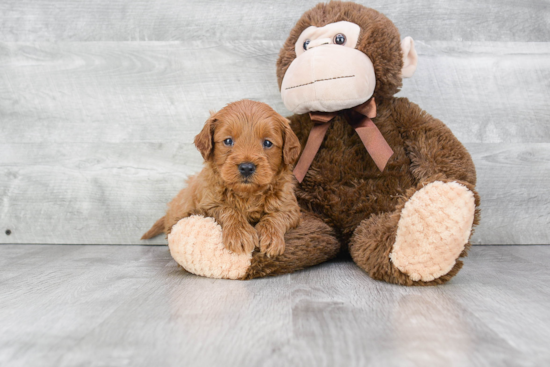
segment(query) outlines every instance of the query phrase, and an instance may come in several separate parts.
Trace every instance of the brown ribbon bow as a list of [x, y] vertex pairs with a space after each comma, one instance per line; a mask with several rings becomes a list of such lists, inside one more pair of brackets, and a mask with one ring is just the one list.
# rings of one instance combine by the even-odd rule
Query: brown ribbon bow
[[[349, 110], [352, 115], [352, 119], [349, 123], [355, 130], [359, 136], [368, 152], [379, 169], [383, 171], [389, 159], [394, 153], [376, 126], [371, 119], [376, 117], [376, 105], [373, 97], [364, 103]], [[330, 125], [330, 121], [336, 116], [338, 112], [310, 112], [310, 118], [315, 124], [310, 132], [306, 145], [293, 172], [298, 182], [302, 182], [319, 148]]]

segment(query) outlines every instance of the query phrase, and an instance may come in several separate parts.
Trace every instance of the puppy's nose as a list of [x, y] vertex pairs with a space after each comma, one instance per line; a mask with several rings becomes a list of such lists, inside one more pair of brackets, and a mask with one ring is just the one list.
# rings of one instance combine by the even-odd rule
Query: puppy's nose
[[239, 164], [238, 168], [240, 173], [243, 177], [248, 177], [252, 175], [255, 172], [256, 168], [255, 164], [254, 164], [250, 162], [246, 162]]

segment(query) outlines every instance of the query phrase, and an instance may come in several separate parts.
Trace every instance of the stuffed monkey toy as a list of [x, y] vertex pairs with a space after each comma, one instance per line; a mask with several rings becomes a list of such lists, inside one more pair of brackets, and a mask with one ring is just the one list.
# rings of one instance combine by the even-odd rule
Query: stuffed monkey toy
[[404, 78], [412, 76], [417, 66], [417, 54], [411, 37], [401, 39], [398, 30], [390, 20], [375, 10], [350, 2], [320, 3], [302, 15], [281, 49], [277, 63], [277, 77], [284, 105], [295, 114], [288, 119], [302, 146], [302, 152], [294, 171], [298, 183], [296, 193], [302, 212], [302, 223], [285, 235], [286, 249], [282, 255], [271, 258], [257, 251], [242, 255], [226, 251], [221, 241], [221, 229], [212, 218], [194, 216], [180, 220], [168, 236], [170, 250], [177, 262], [192, 273], [215, 278], [246, 279], [288, 273], [324, 262], [347, 250], [354, 262], [372, 278], [401, 285], [431, 285], [444, 283], [456, 275], [464, 263], [458, 258], [466, 256], [473, 227], [479, 223], [479, 197], [475, 190], [476, 178], [475, 168], [469, 153], [445, 125], [405, 98], [395, 98]]

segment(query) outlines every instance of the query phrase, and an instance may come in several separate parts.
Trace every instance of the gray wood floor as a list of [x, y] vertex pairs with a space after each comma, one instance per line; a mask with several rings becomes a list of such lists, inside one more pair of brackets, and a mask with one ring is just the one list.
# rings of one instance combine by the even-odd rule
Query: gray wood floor
[[550, 364], [550, 267], [550, 246], [478, 246], [473, 249], [462, 272], [447, 285], [429, 288], [409, 288], [373, 281], [351, 262], [340, 260], [286, 276], [248, 281], [215, 280], [194, 276], [178, 268], [164, 246], [0, 245], [0, 366], [380, 366], [541, 366]]

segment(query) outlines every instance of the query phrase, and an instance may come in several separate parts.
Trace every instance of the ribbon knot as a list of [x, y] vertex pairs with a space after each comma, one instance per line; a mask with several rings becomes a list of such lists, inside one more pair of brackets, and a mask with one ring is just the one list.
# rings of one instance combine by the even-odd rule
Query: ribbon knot
[[[388, 144], [377, 127], [371, 119], [376, 117], [376, 105], [373, 97], [371, 99], [360, 105], [348, 110], [350, 114], [350, 118], [349, 123], [356, 131], [363, 143], [367, 151], [379, 169], [383, 171], [388, 161], [394, 152]], [[298, 182], [302, 182], [324, 138], [332, 120], [339, 113], [335, 112], [310, 112], [310, 118], [315, 124], [310, 132], [306, 144], [298, 162], [293, 172]]]

